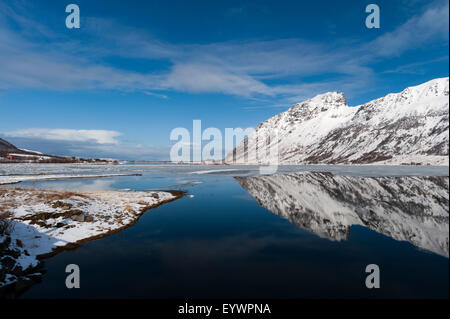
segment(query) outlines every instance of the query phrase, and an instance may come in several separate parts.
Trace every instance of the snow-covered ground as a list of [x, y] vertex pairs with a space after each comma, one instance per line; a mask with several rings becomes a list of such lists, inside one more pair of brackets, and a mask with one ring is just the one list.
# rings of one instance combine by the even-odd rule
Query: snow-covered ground
[[[0, 178], [5, 178], [14, 177], [25, 175], [35, 176], [50, 175], [100, 175], [104, 177], [113, 176], [113, 174], [117, 176], [140, 174], [146, 178], [150, 176], [159, 176], [162, 174], [168, 176], [182, 176], [183, 182], [178, 181], [179, 184], [190, 183], [194, 181], [187, 176], [197, 175], [195, 181], [210, 174], [219, 175], [244, 176], [256, 176], [261, 175], [260, 165], [189, 165], [169, 164], [147, 165], [143, 164], [135, 165], [107, 165], [85, 164], [50, 164], [28, 163], [15, 163], [13, 164], [0, 164]], [[419, 166], [405, 165], [398, 166], [394, 164], [386, 165], [378, 165], [373, 164], [331, 165], [322, 164], [318, 165], [279, 165], [277, 169], [277, 173], [288, 173], [304, 171], [314, 171], [331, 172], [338, 175], [365, 176], [449, 176], [448, 166], [431, 166], [423, 165]], [[205, 172], [199, 175], [198, 172]]]
[[390, 159], [382, 161], [371, 163], [371, 165], [401, 165], [405, 163], [412, 164], [416, 163], [420, 163], [420, 165], [445, 166], [449, 166], [449, 156], [427, 155], [421, 155], [417, 154], [415, 155], [402, 155], [394, 156]]
[[31, 153], [33, 153], [37, 154], [42, 155], [43, 153], [31, 150], [21, 148], [20, 150]]
[[28, 281], [30, 277], [35, 276], [34, 269], [39, 265], [39, 257], [57, 252], [59, 249], [71, 247], [92, 239], [99, 238], [120, 230], [131, 225], [136, 222], [140, 215], [149, 209], [181, 197], [183, 193], [179, 191], [138, 191], [134, 192], [106, 191], [78, 191], [74, 192], [49, 190], [39, 190], [15, 188], [0, 188], [0, 213], [9, 215], [6, 220], [10, 223], [7, 233], [0, 236], [0, 287], [19, 281]]
[[41, 174], [37, 175], [18, 175], [0, 176], [0, 185], [10, 184], [14, 184], [25, 181], [51, 180], [67, 179], [86, 178], [98, 178], [105, 177], [128, 176], [139, 176], [139, 174], [88, 174], [90, 175], [84, 174]]
[[[9, 153], [8, 155], [20, 157], [30, 157], [34, 158], [38, 156], [38, 154], [30, 155], [32, 154], [23, 154], [13, 153]], [[39, 156], [40, 159], [49, 159], [52, 157], [46, 156]]]

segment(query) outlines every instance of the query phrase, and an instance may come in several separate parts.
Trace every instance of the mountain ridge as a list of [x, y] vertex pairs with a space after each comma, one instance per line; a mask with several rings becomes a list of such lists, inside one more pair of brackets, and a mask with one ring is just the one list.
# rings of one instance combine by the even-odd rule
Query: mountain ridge
[[246, 145], [255, 145], [257, 150], [263, 147], [263, 143], [273, 146], [277, 144], [279, 152], [278, 164], [370, 164], [374, 163], [393, 164], [417, 164], [448, 165], [448, 140], [449, 119], [448, 111], [449, 77], [430, 80], [417, 86], [409, 87], [398, 93], [393, 93], [357, 106], [348, 106], [344, 94], [337, 92], [327, 92], [300, 103], [296, 103], [287, 110], [272, 117], [257, 126], [256, 131], [225, 157], [225, 163], [266, 164], [265, 158], [260, 159], [256, 153], [249, 152]]
[[0, 163], [98, 163], [102, 164], [111, 163], [115, 164], [119, 162], [113, 159], [98, 159], [71, 157], [62, 156], [45, 154], [40, 152], [19, 148], [4, 139], [0, 138]]
[[18, 148], [12, 144], [1, 138], [0, 139], [0, 151], [7, 151], [14, 150], [18, 150]]

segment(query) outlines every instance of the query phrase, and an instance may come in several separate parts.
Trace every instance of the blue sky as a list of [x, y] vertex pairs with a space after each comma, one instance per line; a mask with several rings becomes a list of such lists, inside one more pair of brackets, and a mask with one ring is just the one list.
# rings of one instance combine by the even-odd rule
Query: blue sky
[[[448, 1], [391, 1], [223, 1], [215, 0], [165, 1], [112, 1], [51, 0], [45, 1], [0, 1], [0, 136], [22, 147], [55, 154], [130, 159], [168, 159], [171, 130], [177, 127], [191, 128], [193, 119], [201, 119], [203, 128], [252, 127], [296, 103], [328, 91], [344, 91], [349, 105], [356, 105], [434, 78], [448, 76], [449, 33]], [[65, 6], [75, 2], [81, 10], [81, 29], [66, 29]], [[375, 2], [380, 8], [381, 26], [378, 30], [365, 27], [365, 6]]]

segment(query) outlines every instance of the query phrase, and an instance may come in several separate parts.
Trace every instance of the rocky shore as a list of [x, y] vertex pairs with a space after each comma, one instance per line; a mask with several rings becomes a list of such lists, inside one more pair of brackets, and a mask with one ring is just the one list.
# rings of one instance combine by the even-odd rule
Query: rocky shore
[[183, 196], [184, 191], [132, 191], [128, 192], [114, 191], [70, 191], [44, 190], [13, 188], [0, 188], [0, 298], [12, 294], [17, 294], [40, 279], [42, 272], [40, 268], [40, 260], [57, 253], [62, 250], [76, 247], [85, 242], [112, 234], [132, 225], [136, 222], [143, 213], [162, 204], [175, 200]]

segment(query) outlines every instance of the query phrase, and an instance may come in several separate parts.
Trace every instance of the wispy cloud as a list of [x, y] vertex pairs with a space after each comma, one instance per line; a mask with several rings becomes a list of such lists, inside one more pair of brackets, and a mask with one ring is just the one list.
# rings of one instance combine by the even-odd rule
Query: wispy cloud
[[75, 156], [81, 156], [101, 158], [113, 158], [125, 160], [169, 160], [170, 148], [168, 147], [159, 147], [151, 145], [140, 145], [138, 146], [121, 144], [115, 145], [107, 144], [109, 145], [87, 144], [73, 143], [65, 147], [65, 149]]
[[120, 132], [105, 130], [84, 130], [62, 129], [27, 128], [29, 129], [23, 129], [6, 132], [1, 133], [8, 137], [42, 139], [46, 140], [59, 141], [84, 142], [93, 142], [99, 144], [111, 144], [115, 145], [119, 143], [116, 138], [122, 135]]
[[[276, 98], [280, 101], [295, 101], [327, 90], [355, 91], [367, 88], [376, 78], [376, 73], [370, 65], [382, 58], [397, 56], [408, 50], [433, 41], [448, 43], [448, 1], [435, 1], [419, 14], [411, 18], [402, 25], [383, 34], [371, 42], [340, 41], [335, 43], [319, 43], [298, 39], [260, 41], [256, 40], [205, 44], [172, 44], [156, 39], [145, 32], [116, 24], [108, 20], [92, 17], [85, 18], [82, 30], [86, 39], [82, 46], [27, 17], [21, 11], [6, 4], [0, 5], [0, 89], [31, 88], [54, 90], [108, 89], [130, 91], [141, 91], [145, 94], [163, 98], [168, 96], [153, 92], [160, 90], [171, 90], [195, 93], [221, 93], [253, 98]], [[138, 72], [112, 66], [101, 61], [110, 56], [166, 61], [169, 67], [149, 73]], [[308, 77], [322, 75], [320, 80], [313, 81]], [[11, 27], [12, 21], [17, 27]], [[329, 74], [335, 75], [327, 79]]]
[[416, 48], [432, 40], [439, 40], [448, 43], [449, 31], [449, 2], [445, 0], [443, 1], [437, 1], [429, 7], [421, 14], [413, 17], [403, 24], [391, 32], [385, 33], [369, 44], [365, 49], [373, 51], [373, 56], [386, 56], [399, 55], [405, 51], [412, 48]]
[[407, 64], [399, 66], [394, 69], [387, 70], [382, 73], [394, 73], [413, 74], [421, 74], [425, 73], [425, 72], [424, 68], [420, 68], [426, 65], [444, 61], [448, 61], [449, 57], [447, 56], [443, 56], [438, 58], [429, 60], [412, 63]]
[[157, 97], [159, 98], [166, 99], [169, 97], [166, 95], [162, 94], [149, 91], [145, 91], [143, 92], [145, 95]]
[[247, 74], [234, 72], [226, 68], [211, 64], [193, 63], [176, 63], [165, 80], [160, 85], [168, 89], [197, 93], [207, 92], [211, 93], [216, 92], [250, 97], [255, 94], [269, 95], [273, 95], [269, 86]]

